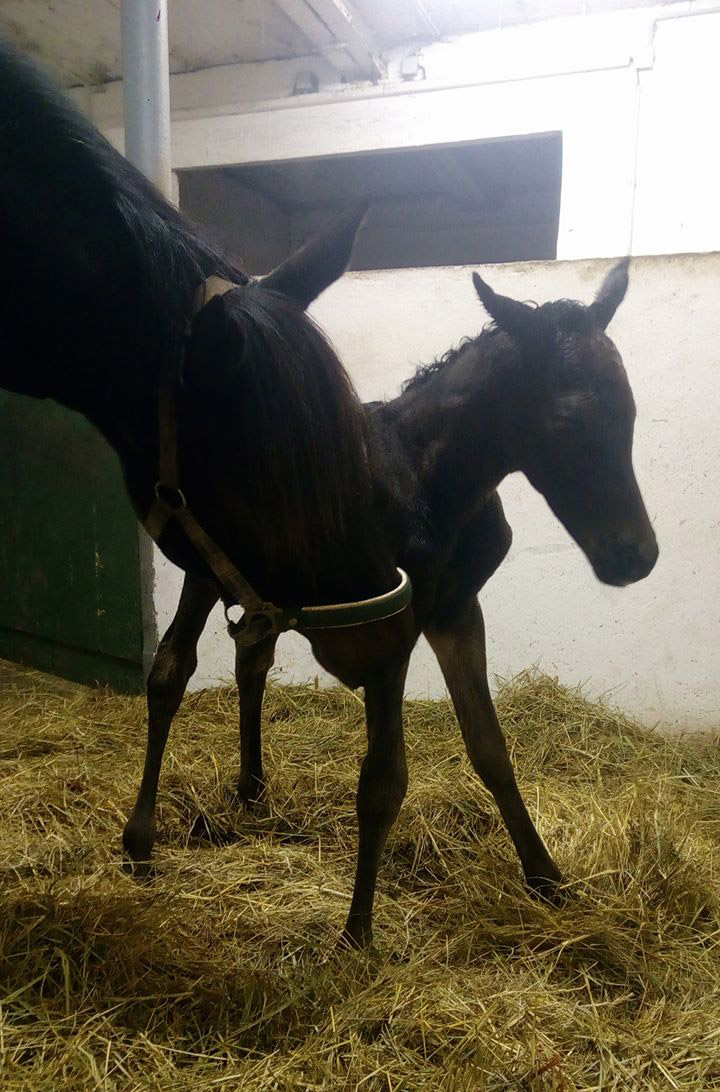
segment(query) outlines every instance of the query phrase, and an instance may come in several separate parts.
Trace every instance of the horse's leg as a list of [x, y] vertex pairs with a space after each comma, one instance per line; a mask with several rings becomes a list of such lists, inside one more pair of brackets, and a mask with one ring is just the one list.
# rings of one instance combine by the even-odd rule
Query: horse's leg
[[562, 880], [562, 875], [550, 856], [530, 817], [520, 794], [490, 693], [487, 678], [484, 625], [480, 606], [473, 600], [459, 622], [453, 626], [439, 630], [426, 627], [425, 634], [438, 659], [456, 711], [467, 751], [474, 768], [494, 797], [518, 853], [528, 884], [541, 894], [550, 895]]
[[261, 799], [265, 790], [263, 774], [261, 739], [261, 713], [267, 675], [273, 663], [277, 638], [272, 636], [250, 647], [236, 646], [236, 678], [238, 690], [240, 723], [241, 766], [237, 787], [237, 799], [249, 805]]
[[350, 910], [343, 936], [346, 942], [358, 948], [368, 947], [372, 940], [372, 912], [378, 870], [382, 851], [389, 831], [398, 813], [406, 792], [408, 778], [403, 733], [402, 712], [403, 692], [408, 663], [407, 659], [402, 665], [368, 682], [365, 687], [365, 703], [368, 737], [368, 750], [362, 765], [357, 794], [357, 811], [359, 826], [359, 843], [355, 884]]
[[186, 574], [176, 615], [160, 643], [147, 681], [148, 735], [143, 777], [136, 802], [123, 833], [123, 847], [132, 864], [134, 874], [139, 878], [146, 874], [155, 836], [155, 810], [157, 789], [163, 755], [172, 720], [179, 707], [188, 682], [197, 665], [197, 644], [209, 614], [219, 597], [216, 586], [211, 582]]

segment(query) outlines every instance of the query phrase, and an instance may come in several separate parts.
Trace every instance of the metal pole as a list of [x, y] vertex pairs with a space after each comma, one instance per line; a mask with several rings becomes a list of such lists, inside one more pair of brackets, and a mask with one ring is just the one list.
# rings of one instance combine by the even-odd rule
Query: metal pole
[[[147, 176], [170, 201], [174, 199], [171, 166], [170, 142], [169, 77], [167, 0], [121, 0], [125, 153], [129, 161]], [[143, 639], [143, 664], [146, 677], [154, 659], [158, 642], [155, 602], [156, 548], [143, 529], [139, 527], [139, 552]]]
[[171, 169], [167, 0], [122, 0], [122, 35], [125, 156], [151, 180], [168, 199], [173, 199]]

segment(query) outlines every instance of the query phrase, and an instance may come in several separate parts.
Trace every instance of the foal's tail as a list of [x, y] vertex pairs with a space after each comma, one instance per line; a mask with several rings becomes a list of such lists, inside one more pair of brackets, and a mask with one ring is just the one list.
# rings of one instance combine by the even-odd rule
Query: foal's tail
[[214, 299], [196, 315], [183, 370], [187, 386], [219, 407], [225, 434], [231, 437], [229, 477], [238, 486], [236, 494], [263, 545], [263, 553], [271, 562], [273, 553], [315, 573], [325, 557], [337, 559], [345, 544], [374, 551], [372, 528], [372, 484], [366, 447], [364, 412], [348, 376], [333, 349], [316, 325], [296, 304], [259, 284], [249, 284]]

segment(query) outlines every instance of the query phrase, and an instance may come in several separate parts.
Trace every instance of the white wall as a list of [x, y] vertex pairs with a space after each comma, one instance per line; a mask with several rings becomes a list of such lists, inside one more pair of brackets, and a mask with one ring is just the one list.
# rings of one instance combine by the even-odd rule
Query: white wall
[[640, 254], [720, 250], [720, 150], [715, 119], [720, 98], [720, 13], [659, 23], [655, 34], [653, 67], [640, 72], [640, 112], [638, 120], [638, 150], [632, 252]]
[[[582, 554], [522, 477], [509, 478], [500, 490], [516, 538], [510, 555], [481, 597], [487, 620], [491, 672], [507, 677], [534, 663], [569, 683], [586, 682], [594, 695], [602, 693], [646, 722], [685, 731], [719, 727], [720, 679], [716, 666], [720, 637], [720, 494], [716, 483], [720, 460], [720, 311], [717, 306], [720, 255], [646, 258], [633, 262], [630, 290], [610, 329], [627, 365], [639, 409], [635, 455], [637, 474], [660, 541], [660, 559], [649, 579], [622, 591], [599, 584]], [[364, 399], [392, 396], [417, 365], [480, 330], [486, 319], [472, 289], [469, 268], [453, 268], [349, 273], [318, 300], [313, 313], [334, 340]], [[590, 300], [609, 264], [600, 260], [485, 267], [485, 275], [500, 292], [538, 300], [568, 297]], [[234, 650], [217, 612], [202, 640], [200, 666], [193, 685], [202, 686], [230, 677]], [[281, 638], [277, 676], [283, 681], [304, 681], [320, 674], [300, 637]], [[421, 644], [414, 655], [407, 687], [410, 694], [440, 696], [445, 688], [428, 646]], [[169, 623], [179, 590], [179, 576], [166, 565], [156, 590], [160, 628]]]

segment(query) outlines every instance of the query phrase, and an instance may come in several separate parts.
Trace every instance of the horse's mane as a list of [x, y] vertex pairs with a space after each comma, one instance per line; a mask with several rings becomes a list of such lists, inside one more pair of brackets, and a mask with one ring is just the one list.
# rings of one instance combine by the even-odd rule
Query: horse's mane
[[240, 269], [217, 252], [169, 201], [131, 164], [109, 142], [57, 87], [48, 75], [4, 41], [0, 40], [0, 151], [7, 183], [0, 182], [0, 215], [6, 188], [15, 206], [22, 198], [18, 178], [33, 176], [50, 179], [47, 189], [48, 216], [54, 214], [57, 220], [77, 214], [80, 227], [82, 217], [96, 217], [99, 223], [111, 220], [125, 247], [137, 257], [135, 265], [151, 308], [162, 299], [166, 317], [171, 318], [176, 310], [185, 316], [196, 285], [212, 271], [242, 284], [249, 279]]
[[[324, 334], [298, 306], [281, 295], [264, 290], [260, 282], [216, 298], [195, 317], [182, 379], [191, 399], [212, 397], [213, 416], [220, 430], [234, 437], [234, 473], [242, 476], [242, 497], [257, 528], [273, 526], [273, 535], [264, 539], [264, 553], [294, 556], [298, 562], [314, 555], [316, 560], [361, 534], [358, 513], [369, 519], [370, 481], [364, 434], [364, 413], [346, 372]], [[210, 361], [215, 360], [224, 386], [214, 392], [207, 370]]]
[[[529, 303], [547, 323], [548, 328], [557, 336], [566, 336], [578, 333], [588, 333], [592, 328], [592, 318], [588, 308], [577, 301], [569, 299], [560, 299], [539, 305], [534, 303]], [[426, 364], [421, 364], [413, 375], [402, 386], [403, 392], [419, 388], [453, 362], [472, 345], [479, 346], [504, 332], [494, 321], [490, 321], [478, 336], [462, 338], [457, 346], [452, 347], [441, 356]]]
[[419, 365], [414, 375], [404, 382], [402, 386], [403, 393], [420, 387], [435, 376], [448, 365], [452, 365], [469, 346], [479, 344], [484, 334], [490, 332], [489, 328], [479, 335], [472, 337], [465, 337], [456, 346], [452, 347], [439, 357], [428, 363]]

